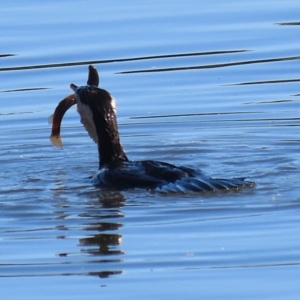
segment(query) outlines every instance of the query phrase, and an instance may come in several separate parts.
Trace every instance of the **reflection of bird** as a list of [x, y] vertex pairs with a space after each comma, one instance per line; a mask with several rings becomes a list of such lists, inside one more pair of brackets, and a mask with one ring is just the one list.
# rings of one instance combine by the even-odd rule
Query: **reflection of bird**
[[98, 144], [99, 160], [99, 170], [94, 177], [95, 183], [101, 186], [117, 188], [117, 189], [140, 188], [152, 189], [157, 191], [166, 192], [207, 191], [238, 189], [242, 187], [252, 187], [254, 183], [246, 181], [242, 178], [226, 179], [214, 179], [207, 176], [202, 171], [180, 166], [180, 167], [163, 162], [150, 160], [140, 161], [129, 161], [120, 142], [117, 124], [116, 115], [115, 101], [111, 95], [105, 90], [98, 87], [99, 79], [97, 71], [93, 66], [89, 66], [89, 74], [87, 85], [78, 87], [73, 84], [70, 85], [74, 93], [60, 102], [54, 113], [51, 140], [56, 146], [62, 146], [59, 134], [60, 132], [60, 124], [64, 114], [68, 108], [77, 103], [77, 108], [81, 117], [81, 121], [92, 139]]
[[83, 250], [83, 251], [93, 255], [97, 255], [102, 254], [100, 255], [113, 254], [123, 254], [123, 251], [118, 249], [110, 249], [115, 247], [113, 246], [120, 245], [122, 242], [122, 236], [119, 234], [114, 234], [102, 233], [104, 234], [99, 234], [79, 239], [79, 242], [81, 246], [97, 246], [97, 248], [92, 248]]

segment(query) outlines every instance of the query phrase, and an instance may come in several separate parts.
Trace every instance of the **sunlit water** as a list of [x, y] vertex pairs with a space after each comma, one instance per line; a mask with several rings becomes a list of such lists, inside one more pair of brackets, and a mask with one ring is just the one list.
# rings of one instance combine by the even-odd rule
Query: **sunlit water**
[[[300, 164], [299, 113], [300, 80], [299, 15], [300, 3], [293, 1], [236, 1], [201, 1], [152, 1], [148, 4], [135, 1], [128, 3], [117, 1], [111, 3], [56, 1], [7, 2], [1, 4], [0, 106], [0, 163], [0, 294], [2, 299], [151, 299], [155, 297], [163, 299], [298, 299], [299, 291], [300, 257], [299, 168]], [[47, 119], [59, 101], [71, 92], [69, 84], [85, 85], [87, 78], [87, 66], [92, 63], [100, 71], [100, 86], [111, 92], [117, 100], [119, 128], [123, 145], [130, 159], [155, 159], [181, 165], [198, 167], [214, 177], [246, 177], [256, 182], [256, 188], [238, 192], [220, 193], [159, 195], [140, 190], [121, 192], [104, 192], [93, 186], [90, 178], [97, 169], [97, 149], [82, 127], [75, 109], [71, 109], [65, 116], [62, 125], [63, 150], [55, 149], [49, 142], [50, 128]]]

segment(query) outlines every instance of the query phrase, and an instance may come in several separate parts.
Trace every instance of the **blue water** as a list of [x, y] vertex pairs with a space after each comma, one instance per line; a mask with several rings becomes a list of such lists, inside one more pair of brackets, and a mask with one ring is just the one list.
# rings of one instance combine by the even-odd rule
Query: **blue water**
[[[17, 1], [2, 3], [0, 13], [1, 26], [0, 69], [0, 291], [1, 299], [147, 299], [159, 298], [214, 299], [297, 299], [300, 291], [298, 280], [300, 257], [299, 170], [300, 166], [299, 119], [300, 82], [299, 15], [300, 3], [293, 1], [192, 1], [110, 2], [88, 1], [66, 1], [34, 2]], [[159, 195], [140, 190], [106, 193], [93, 186], [90, 177], [98, 168], [97, 148], [81, 125], [75, 108], [70, 109], [64, 117], [61, 134], [65, 150], [55, 149], [49, 142], [50, 125], [46, 122], [60, 100], [72, 93], [69, 84], [86, 84], [88, 64], [93, 64], [100, 73], [100, 86], [106, 89], [117, 99], [118, 119], [122, 143], [130, 160], [155, 159], [175, 164], [198, 167], [213, 177], [245, 177], [256, 182], [256, 188], [233, 193]]]

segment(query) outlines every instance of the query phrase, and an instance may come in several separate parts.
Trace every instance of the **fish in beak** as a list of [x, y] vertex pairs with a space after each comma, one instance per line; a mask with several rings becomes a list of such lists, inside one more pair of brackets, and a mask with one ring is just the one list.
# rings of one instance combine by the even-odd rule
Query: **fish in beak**
[[[49, 124], [52, 124], [52, 129], [50, 137], [50, 140], [53, 145], [61, 149], [63, 148], [63, 146], [60, 135], [60, 129], [62, 120], [64, 115], [69, 108], [77, 103], [76, 99], [75, 94], [71, 94], [60, 101], [54, 112], [48, 119]], [[90, 85], [98, 86], [99, 84], [99, 76], [97, 71], [91, 64], [89, 67], [89, 72], [87, 84]], [[71, 84], [70, 87], [74, 92], [76, 91], [77, 87], [75, 84]]]

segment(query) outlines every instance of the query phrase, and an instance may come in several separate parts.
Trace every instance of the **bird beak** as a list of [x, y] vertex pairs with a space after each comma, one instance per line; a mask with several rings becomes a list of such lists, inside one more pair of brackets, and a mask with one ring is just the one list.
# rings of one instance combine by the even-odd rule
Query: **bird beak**
[[70, 84], [70, 88], [75, 92], [78, 87], [74, 84], [72, 84], [74, 83]]

